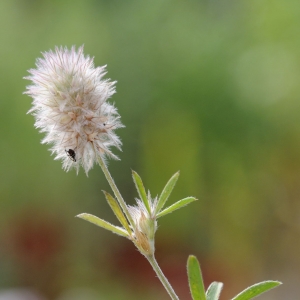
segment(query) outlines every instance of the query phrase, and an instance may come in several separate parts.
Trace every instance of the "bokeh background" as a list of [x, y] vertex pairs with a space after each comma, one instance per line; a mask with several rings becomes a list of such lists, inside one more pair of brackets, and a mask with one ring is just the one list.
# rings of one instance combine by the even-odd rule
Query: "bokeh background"
[[85, 53], [95, 57], [95, 65], [108, 65], [108, 77], [117, 81], [117, 93], [112, 97], [127, 128], [117, 131], [123, 142], [123, 152], [118, 154], [122, 161], [111, 161], [109, 167], [125, 199], [132, 205], [137, 194], [131, 179], [131, 168], [138, 172], [153, 195], [159, 194], [168, 179], [179, 169], [182, 175], [168, 203], [193, 195], [200, 200], [160, 220], [157, 235], [157, 259], [181, 299], [190, 299], [187, 284], [186, 261], [189, 254], [195, 254], [201, 262], [206, 285], [213, 281], [225, 282], [221, 300], [229, 299], [249, 285], [266, 279], [283, 280], [284, 285], [264, 295], [259, 299], [299, 299], [300, 289], [300, 39], [300, 2], [295, 0], [252, 1], [218, 0], [154, 0], [150, 1], [84, 0], [49, 1], [27, 0], [1, 0], [0, 5], [0, 84], [1, 90], [0, 113], [1, 134], [0, 143], [0, 300], [30, 300], [169, 299], [150, 267], [129, 241], [74, 217], [81, 212], [92, 213], [113, 223], [118, 223], [105, 200], [101, 190], [111, 191], [99, 167], [95, 167], [86, 178], [84, 172], [63, 172], [60, 161], [54, 161], [46, 145], [39, 144], [43, 135], [33, 128], [34, 118], [26, 113], [31, 106], [31, 99], [23, 93], [28, 82], [22, 79], [42, 53], [57, 46], [85, 45]]

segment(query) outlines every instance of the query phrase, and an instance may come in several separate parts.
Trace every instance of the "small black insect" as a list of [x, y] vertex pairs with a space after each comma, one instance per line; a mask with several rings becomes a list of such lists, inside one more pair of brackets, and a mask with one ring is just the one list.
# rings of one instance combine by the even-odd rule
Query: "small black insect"
[[72, 149], [67, 149], [69, 150], [65, 150], [68, 157], [74, 162], [76, 162], [76, 152]]

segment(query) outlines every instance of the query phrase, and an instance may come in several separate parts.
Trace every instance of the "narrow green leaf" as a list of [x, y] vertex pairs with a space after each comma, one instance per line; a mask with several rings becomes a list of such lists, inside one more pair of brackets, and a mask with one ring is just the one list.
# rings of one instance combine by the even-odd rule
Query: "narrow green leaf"
[[128, 223], [126, 218], [117, 201], [108, 193], [104, 191], [103, 192], [104, 194], [108, 203], [116, 216], [120, 222], [130, 235], [131, 235], [131, 230]]
[[170, 206], [163, 210], [159, 213], [157, 214], [157, 218], [158, 218], [165, 215], [170, 213], [173, 212], [173, 211], [183, 207], [192, 202], [197, 200], [196, 198], [192, 197], [188, 197], [183, 199], [182, 199]]
[[156, 209], [156, 215], [162, 209], [166, 202], [174, 187], [178, 179], [179, 175], [179, 171], [173, 175], [164, 188], [158, 200], [157, 206]]
[[212, 283], [211, 283], [206, 292], [206, 296], [207, 300], [218, 300], [220, 296], [221, 291], [223, 286], [223, 283], [219, 282], [214, 282]]
[[129, 235], [127, 231], [122, 228], [111, 224], [93, 215], [85, 213], [83, 213], [76, 216], [77, 217], [83, 219], [96, 225], [103, 228], [108, 230], [112, 232], [121, 236], [129, 238]]
[[233, 298], [232, 300], [247, 300], [252, 299], [261, 294], [265, 292], [282, 284], [281, 282], [277, 281], [265, 281], [253, 285], [249, 287]]
[[190, 290], [193, 300], [206, 300], [206, 298], [202, 275], [199, 263], [196, 257], [192, 255], [190, 255], [188, 259], [187, 266], [188, 277]]
[[151, 215], [151, 211], [150, 208], [149, 203], [145, 189], [141, 178], [135, 171], [132, 171], [132, 175], [133, 179], [134, 182], [139, 195], [145, 206], [149, 214], [150, 215]]

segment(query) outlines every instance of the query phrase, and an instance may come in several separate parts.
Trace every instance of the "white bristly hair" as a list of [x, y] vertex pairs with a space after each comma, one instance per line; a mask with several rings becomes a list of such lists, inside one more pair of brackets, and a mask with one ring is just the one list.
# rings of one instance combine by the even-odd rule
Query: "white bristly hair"
[[[93, 58], [83, 55], [83, 45], [76, 51], [74, 46], [70, 49], [56, 46], [55, 51], [44, 52], [42, 58], [37, 59], [36, 68], [29, 70], [30, 75], [24, 78], [32, 81], [25, 93], [33, 98], [32, 107], [29, 111], [35, 118], [35, 127], [46, 134], [41, 143], [49, 143], [53, 146], [49, 149], [56, 155], [55, 159], [62, 159], [64, 169], [68, 170], [75, 166], [78, 174], [80, 164], [87, 174], [97, 160], [97, 156], [118, 159], [110, 150], [111, 145], [121, 150], [121, 141], [113, 131], [123, 126], [116, 108], [106, 101], [115, 93], [115, 82], [102, 79], [106, 72], [106, 66], [94, 67]], [[73, 160], [67, 155], [69, 150], [73, 150], [75, 155]]]

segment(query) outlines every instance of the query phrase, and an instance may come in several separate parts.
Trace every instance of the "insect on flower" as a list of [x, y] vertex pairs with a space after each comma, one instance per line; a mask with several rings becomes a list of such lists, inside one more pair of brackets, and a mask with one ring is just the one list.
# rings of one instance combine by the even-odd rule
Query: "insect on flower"
[[47, 143], [51, 145], [51, 152], [56, 155], [55, 159], [62, 159], [64, 170], [77, 169], [77, 174], [81, 165], [87, 174], [94, 164], [98, 162], [98, 157], [119, 159], [111, 150], [113, 146], [121, 150], [121, 142], [114, 130], [123, 127], [116, 107], [107, 100], [115, 93], [115, 82], [104, 78], [107, 66], [95, 67], [92, 58], [83, 54], [83, 45], [77, 49], [73, 47], [69, 49], [62, 47], [56, 47], [54, 51], [43, 52], [43, 58], [37, 59], [36, 69], [29, 69], [30, 76], [24, 77], [32, 82], [25, 93], [33, 98], [33, 105], [29, 112], [35, 116], [35, 126], [46, 134], [41, 143]]
[[76, 152], [72, 149], [67, 149], [69, 150], [65, 150], [68, 157], [74, 162], [76, 162]]

